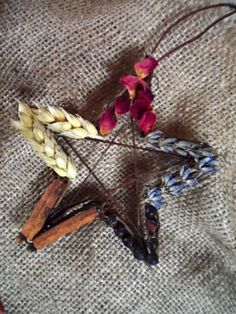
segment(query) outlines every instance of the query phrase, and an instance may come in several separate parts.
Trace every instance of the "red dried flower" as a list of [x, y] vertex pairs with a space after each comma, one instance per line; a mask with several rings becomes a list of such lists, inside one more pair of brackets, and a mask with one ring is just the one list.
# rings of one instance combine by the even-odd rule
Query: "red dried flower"
[[156, 67], [158, 63], [156, 59], [155, 60], [152, 56], [148, 56], [148, 57], [142, 60], [134, 65], [135, 71], [137, 75], [138, 78], [142, 80], [152, 73]]
[[110, 133], [112, 129], [116, 126], [117, 122], [117, 118], [121, 115], [130, 111], [131, 114], [134, 119], [139, 120], [139, 128], [147, 134], [151, 128], [156, 121], [156, 114], [152, 110], [151, 102], [153, 101], [154, 97], [146, 81], [142, 80], [151, 74], [157, 65], [158, 63], [152, 56], [148, 56], [148, 57], [135, 64], [134, 66], [137, 76], [131, 75], [124, 76], [120, 78], [120, 83], [128, 90], [128, 96], [127, 94], [117, 97], [113, 106], [109, 108], [104, 112], [102, 114], [99, 121], [100, 129], [100, 133], [103, 135]]
[[141, 130], [146, 134], [150, 132], [151, 129], [156, 122], [157, 118], [157, 115], [152, 111], [148, 111], [143, 114], [141, 119], [140, 120], [138, 125]]
[[145, 98], [149, 100], [150, 104], [153, 101], [154, 97], [154, 96], [149, 88], [143, 89], [142, 85], [137, 85], [136, 92], [135, 100], [136, 99]]
[[152, 109], [152, 107], [148, 99], [146, 98], [140, 98], [142, 99], [137, 99], [132, 105], [130, 109], [131, 114], [134, 119], [139, 120], [140, 120], [145, 112], [153, 110]]
[[129, 100], [127, 95], [124, 95], [117, 97], [115, 103], [115, 113], [117, 117], [118, 117], [123, 114], [129, 112], [130, 108], [130, 100]]
[[105, 111], [101, 114], [99, 121], [100, 133], [103, 135], [105, 135], [111, 132], [114, 127], [116, 126], [117, 122], [117, 120], [115, 114], [115, 109], [113, 105], [112, 107], [110, 107]]
[[142, 80], [138, 79], [136, 76], [132, 75], [128, 75], [120, 78], [120, 82], [128, 91], [129, 95], [131, 99], [134, 99], [137, 85], [141, 85], [142, 86], [144, 90], [146, 90], [148, 86], [147, 87], [147, 83]]

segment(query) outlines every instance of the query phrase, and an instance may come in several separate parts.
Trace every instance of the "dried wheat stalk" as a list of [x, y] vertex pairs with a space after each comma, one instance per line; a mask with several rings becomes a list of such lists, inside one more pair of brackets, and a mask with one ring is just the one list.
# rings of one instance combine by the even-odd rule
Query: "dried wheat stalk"
[[13, 121], [12, 123], [14, 127], [20, 131], [23, 136], [27, 139], [37, 153], [43, 160], [47, 166], [51, 167], [59, 176], [63, 177], [67, 177], [73, 179], [76, 177], [77, 171], [75, 166], [56, 141], [49, 131], [45, 129], [43, 125], [37, 120], [34, 119], [34, 113], [32, 109], [27, 105], [19, 102], [19, 108], [18, 110], [20, 121]]
[[43, 124], [47, 125], [48, 128], [53, 131], [59, 133], [64, 136], [73, 138], [80, 139], [88, 137], [93, 138], [98, 138], [98, 132], [95, 126], [90, 122], [84, 119], [78, 115], [74, 115], [61, 108], [50, 106], [45, 106], [37, 104], [37, 109], [33, 109], [34, 117]]

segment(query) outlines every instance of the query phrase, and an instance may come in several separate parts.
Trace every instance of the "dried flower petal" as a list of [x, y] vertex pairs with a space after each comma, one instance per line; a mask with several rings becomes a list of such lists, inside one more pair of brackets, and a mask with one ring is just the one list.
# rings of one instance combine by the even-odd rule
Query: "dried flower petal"
[[126, 75], [128, 76], [124, 76], [120, 78], [120, 82], [128, 91], [131, 99], [133, 99], [135, 97], [135, 93], [136, 87], [139, 81], [139, 80], [136, 76], [130, 75]]
[[139, 85], [141, 85], [144, 91], [146, 91], [148, 87], [146, 82], [143, 81], [138, 79], [136, 76], [131, 75], [127, 75], [120, 78], [120, 83], [128, 90], [130, 98], [133, 100], [136, 94], [136, 87]]
[[145, 134], [148, 133], [156, 122], [157, 116], [153, 111], [148, 111], [146, 112], [145, 112], [139, 122], [139, 127]]
[[127, 96], [123, 95], [119, 97], [118, 96], [115, 102], [115, 113], [117, 117], [118, 115], [118, 117], [123, 114], [129, 111], [130, 109], [130, 101]]
[[137, 99], [132, 105], [130, 109], [131, 114], [134, 119], [140, 120], [145, 112], [153, 110], [152, 109], [152, 108], [149, 101], [145, 98], [141, 98], [143, 99]]
[[153, 72], [156, 67], [158, 63], [156, 59], [155, 60], [152, 56], [148, 56], [148, 57], [142, 60], [134, 65], [135, 71], [139, 79], [143, 79], [147, 77], [147, 76]]
[[153, 102], [154, 96], [151, 91], [146, 85], [145, 89], [142, 84], [138, 84], [136, 88], [135, 99], [146, 98], [151, 104], [152, 100]]
[[100, 133], [103, 135], [105, 135], [111, 132], [112, 129], [116, 126], [117, 122], [117, 120], [115, 116], [115, 111], [114, 107], [111, 107], [102, 113], [102, 114], [99, 120]]

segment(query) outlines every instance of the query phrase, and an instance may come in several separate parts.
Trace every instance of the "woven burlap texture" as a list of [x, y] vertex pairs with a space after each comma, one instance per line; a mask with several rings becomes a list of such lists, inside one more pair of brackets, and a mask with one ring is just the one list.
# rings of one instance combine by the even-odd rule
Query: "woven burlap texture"
[[[102, 110], [120, 91], [118, 80], [120, 76], [132, 72], [132, 64], [151, 51], [164, 28], [181, 14], [206, 4], [206, 1], [101, 0], [95, 1], [59, 0], [55, 1], [43, 0], [1, 0], [0, 5], [0, 96], [1, 180], [0, 227], [1, 231], [0, 248], [0, 297], [5, 305], [7, 313], [17, 314], [94, 313], [140, 314], [173, 313], [219, 313], [230, 314], [236, 313], [236, 228], [234, 191], [235, 185], [235, 52], [235, 25], [233, 19], [226, 19], [211, 30], [199, 41], [187, 47], [160, 63], [153, 78], [154, 106], [159, 115], [158, 128], [170, 135], [207, 142], [216, 150], [220, 157], [220, 169], [218, 173], [210, 177], [194, 190], [177, 199], [169, 198], [167, 206], [160, 211], [160, 264], [152, 269], [134, 259], [131, 254], [102, 222], [97, 222], [64, 238], [55, 244], [35, 254], [27, 251], [25, 246], [17, 245], [15, 238], [43, 190], [55, 176], [35, 154], [27, 142], [10, 127], [10, 119], [17, 119], [17, 99], [25, 102], [42, 101], [46, 104], [63, 106], [94, 122]], [[116, 187], [124, 176], [133, 176], [133, 151], [113, 146], [95, 171], [107, 188]], [[190, 37], [228, 10], [221, 8], [202, 13], [179, 27], [166, 38], [154, 56], [158, 58], [181, 41]], [[183, 161], [163, 154], [138, 153], [140, 170], [148, 176], [147, 182], [156, 182], [166, 167]], [[118, 210], [124, 218], [128, 216], [134, 220], [138, 207], [133, 188], [117, 190], [114, 196], [122, 205]], [[99, 157], [107, 145], [85, 141], [69, 140], [91, 166]], [[69, 152], [79, 169], [77, 180], [71, 185], [70, 196], [88, 172], [68, 146], [59, 138], [65, 150]], [[90, 176], [87, 195], [95, 195], [89, 191], [93, 189], [102, 195], [102, 188]], [[130, 135], [122, 131], [117, 141], [131, 141]], [[140, 183], [140, 191], [145, 187]]]

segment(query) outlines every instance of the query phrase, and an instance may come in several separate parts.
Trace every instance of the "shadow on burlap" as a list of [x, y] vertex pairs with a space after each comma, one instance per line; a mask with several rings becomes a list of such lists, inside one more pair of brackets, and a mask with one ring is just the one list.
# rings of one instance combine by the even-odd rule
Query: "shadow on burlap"
[[[1, 228], [0, 295], [8, 313], [44, 313], [122, 313], [145, 314], [168, 313], [217, 313], [232, 314], [236, 312], [236, 282], [235, 274], [236, 256], [234, 183], [235, 179], [235, 40], [236, 30], [232, 19], [225, 20], [206, 34], [202, 40], [180, 51], [161, 63], [155, 73], [156, 83], [152, 88], [156, 95], [154, 106], [159, 115], [158, 127], [171, 135], [208, 142], [220, 156], [220, 171], [208, 179], [199, 187], [176, 200], [168, 198], [168, 205], [160, 213], [160, 264], [151, 270], [145, 265], [134, 260], [130, 253], [103, 223], [97, 222], [64, 238], [59, 242], [36, 254], [28, 252], [25, 247], [16, 245], [15, 238], [43, 190], [55, 175], [39, 160], [26, 142], [9, 126], [10, 120], [17, 117], [17, 99], [29, 102], [42, 100], [45, 104], [60, 105], [81, 113], [94, 122], [104, 106], [111, 102], [120, 89], [117, 78], [131, 71], [133, 63], [150, 51], [163, 30], [176, 16], [190, 9], [203, 5], [205, 1], [139, 1], [132, 0], [68, 1], [25, 1], [15, 0], [11, 1], [1, 1], [0, 22], [0, 98], [1, 122], [0, 126], [1, 174], [1, 199], [0, 224]], [[133, 177], [132, 151], [112, 146], [95, 172], [108, 188], [116, 186], [123, 177]], [[157, 58], [180, 42], [208, 25], [210, 21], [224, 14], [224, 9], [215, 9], [199, 15], [169, 35], [155, 54]], [[139, 153], [140, 174], [146, 174], [150, 181], [157, 181], [164, 169], [183, 160], [161, 154], [145, 154]], [[128, 216], [135, 220], [137, 202], [131, 187], [130, 191], [119, 190], [113, 195], [123, 205], [118, 210], [124, 217]], [[91, 166], [106, 147], [102, 144], [73, 140], [73, 144]], [[71, 191], [76, 188], [88, 172], [68, 149], [80, 170], [78, 177], [71, 187]], [[91, 177], [88, 181], [101, 194], [101, 189]], [[120, 141], [127, 141], [127, 134], [121, 133]]]

